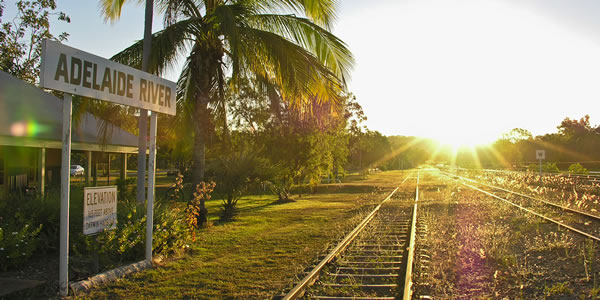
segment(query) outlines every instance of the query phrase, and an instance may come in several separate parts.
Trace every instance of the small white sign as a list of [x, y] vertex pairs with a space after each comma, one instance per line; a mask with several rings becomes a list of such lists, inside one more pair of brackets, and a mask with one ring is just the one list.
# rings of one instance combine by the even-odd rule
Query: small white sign
[[83, 233], [86, 235], [98, 233], [107, 230], [115, 229], [117, 224], [117, 186], [108, 186], [106, 187], [88, 187], [84, 188], [84, 202]]
[[46, 88], [135, 107], [172, 115], [176, 115], [176, 84], [172, 82], [154, 75], [62, 44], [58, 42], [45, 39], [43, 43], [42, 50], [40, 78], [40, 86]]
[[539, 160], [545, 160], [545, 150], [536, 150], [536, 159]]

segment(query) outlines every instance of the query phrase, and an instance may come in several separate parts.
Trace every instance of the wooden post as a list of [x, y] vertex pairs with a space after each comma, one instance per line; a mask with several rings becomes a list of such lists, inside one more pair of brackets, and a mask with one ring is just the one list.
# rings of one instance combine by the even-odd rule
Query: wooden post
[[124, 180], [127, 178], [127, 161], [128, 157], [126, 156], [129, 154], [125, 153], [122, 153], [121, 156], [121, 169], [120, 177], [123, 181]]
[[110, 185], [110, 179], [111, 163], [111, 154], [109, 153], [107, 153], [108, 160], [107, 165], [107, 185]]
[[8, 167], [9, 169], [7, 147], [3, 147], [2, 151], [3, 161], [3, 183], [4, 195], [8, 195], [9, 191], [9, 180]]
[[43, 200], [45, 193], [45, 178], [46, 158], [45, 160], [46, 154], [46, 150], [45, 148], [41, 148], [39, 152], [38, 179], [38, 189], [39, 193]]
[[152, 258], [152, 250], [153, 218], [153, 207], [155, 192], [155, 181], [156, 159], [156, 143], [157, 121], [157, 112], [152, 112], [151, 116], [150, 125], [150, 141], [148, 175], [148, 195], [146, 229], [146, 247], [145, 252], [146, 256], [146, 260], [151, 262]]
[[61, 175], [61, 194], [60, 217], [60, 226], [59, 277], [59, 294], [64, 297], [68, 295], [68, 263], [69, 241], [69, 206], [70, 184], [70, 170], [71, 148], [71, 128], [72, 106], [72, 97], [70, 93], [65, 93], [63, 103], [63, 117], [62, 140]]
[[86, 151], [86, 158], [85, 179], [86, 186], [89, 186], [91, 181], [92, 167], [92, 152], [90, 151]]
[[93, 156], [93, 185], [96, 186], [98, 185], [98, 153], [94, 153]]

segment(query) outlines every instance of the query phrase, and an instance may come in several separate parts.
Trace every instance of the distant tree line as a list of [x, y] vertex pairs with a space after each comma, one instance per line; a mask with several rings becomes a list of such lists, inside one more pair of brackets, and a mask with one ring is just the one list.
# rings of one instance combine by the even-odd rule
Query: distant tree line
[[[524, 129], [516, 128], [504, 135], [489, 147], [478, 147], [475, 152], [480, 165], [485, 168], [515, 168], [522, 169], [533, 163], [537, 163], [535, 155], [536, 150], [545, 150], [546, 154], [545, 162], [554, 163], [562, 170], [568, 169], [571, 164], [580, 163], [588, 169], [599, 169], [600, 163], [600, 126], [590, 124], [589, 114], [577, 120], [566, 118], [557, 126], [558, 132], [533, 137], [530, 132]], [[478, 163], [473, 154], [466, 150], [458, 152], [457, 164], [466, 167], [476, 167]]]

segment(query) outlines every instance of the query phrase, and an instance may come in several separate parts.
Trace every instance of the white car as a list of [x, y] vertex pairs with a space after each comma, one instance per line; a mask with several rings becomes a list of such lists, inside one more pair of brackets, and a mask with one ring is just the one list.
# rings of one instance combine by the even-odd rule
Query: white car
[[71, 176], [84, 175], [84, 168], [82, 166], [78, 165], [71, 165], [70, 170], [70, 172]]

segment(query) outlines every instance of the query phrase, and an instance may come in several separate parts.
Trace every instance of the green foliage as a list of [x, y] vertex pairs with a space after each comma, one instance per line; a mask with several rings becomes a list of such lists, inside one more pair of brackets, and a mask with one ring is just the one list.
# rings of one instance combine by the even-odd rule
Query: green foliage
[[167, 191], [166, 196], [166, 200], [172, 202], [185, 201], [185, 196], [183, 180], [184, 182], [184, 175], [180, 174], [179, 173], [175, 179], [175, 181]]
[[8, 223], [3, 218], [0, 222], [0, 271], [4, 271], [11, 267], [17, 267], [29, 260], [33, 253], [37, 250], [38, 244], [38, 235], [42, 228], [42, 225], [35, 227], [23, 222], [18, 221], [14, 223]]
[[211, 199], [211, 195], [217, 183], [213, 182], [207, 183], [201, 182], [196, 185], [195, 191], [192, 198], [189, 202], [185, 210], [185, 218], [187, 226], [192, 230], [198, 229], [203, 226], [207, 223], [207, 216], [208, 212], [206, 208], [205, 202]]
[[236, 206], [239, 199], [247, 190], [251, 185], [256, 184], [265, 177], [266, 172], [261, 170], [261, 167], [265, 165], [264, 161], [259, 159], [255, 154], [243, 152], [235, 152], [225, 156], [219, 157], [210, 165], [210, 169], [219, 183], [218, 192], [223, 193], [222, 205], [221, 220], [226, 221], [232, 220], [236, 214]]
[[542, 170], [543, 172], [552, 173], [559, 173], [560, 171], [556, 163], [546, 162], [546, 163], [542, 165]]
[[[108, 230], [95, 235], [83, 235], [83, 189], [79, 187], [71, 187], [70, 212], [70, 257], [72, 270], [79, 276], [85, 276], [143, 258], [144, 250], [146, 221], [145, 217], [136, 218], [135, 192], [131, 192], [132, 187], [126, 185], [124, 180], [118, 183], [119, 197], [117, 212], [117, 229]], [[45, 198], [27, 198], [18, 194], [13, 194], [4, 199], [0, 199], [0, 250], [0, 270], [23, 267], [34, 254], [54, 255], [58, 249], [59, 216], [60, 208], [60, 193], [56, 190], [50, 190]], [[169, 255], [181, 253], [191, 241], [191, 231], [187, 225], [184, 212], [167, 204], [156, 203], [155, 209], [153, 249], [156, 255]]]
[[[267, 93], [270, 104], [274, 107], [282, 103], [298, 106], [318, 102], [338, 103], [351, 67], [354, 61], [352, 55], [344, 43], [320, 24], [327, 24], [334, 13], [333, 6], [297, 1], [272, 1], [267, 6], [259, 1], [243, 0], [232, 2], [216, 1], [200, 2], [184, 0], [175, 5], [162, 3], [167, 20], [165, 29], [155, 33], [152, 39], [153, 49], [149, 64], [149, 72], [159, 74], [169, 69], [183, 52], [187, 56], [178, 83], [177, 101], [180, 112], [170, 128], [176, 129], [167, 136], [174, 140], [195, 141], [184, 148], [177, 142], [170, 143], [172, 153], [179, 158], [194, 153], [203, 153], [213, 131], [221, 129], [221, 139], [228, 143], [227, 113], [224, 94], [229, 86], [235, 92], [248, 80], [255, 82]], [[114, 60], [138, 68], [141, 64], [143, 52], [143, 42], [139, 41], [115, 56]], [[107, 18], [114, 20], [119, 14], [123, 1], [102, 0], [101, 4], [103, 13]], [[204, 179], [204, 155], [191, 155], [193, 162], [192, 183], [197, 183]], [[228, 72], [232, 80], [224, 78]]]
[[136, 191], [133, 185], [136, 181], [136, 178], [132, 177], [129, 177], [125, 179], [120, 178], [116, 180], [117, 190], [120, 199], [133, 199], [137, 196], [135, 196]]
[[155, 255], [162, 255], [166, 256], [180, 253], [188, 248], [193, 236], [193, 229], [187, 226], [185, 212], [177, 208], [172, 208], [161, 204], [157, 204], [156, 209], [156, 213], [154, 222], [153, 245], [153, 250]]
[[70, 22], [70, 18], [63, 12], [56, 11], [57, 6], [55, 0], [16, 1], [17, 13], [13, 20], [6, 22], [2, 22], [3, 12], [5, 7], [4, 0], [0, 0], [0, 54], [0, 70], [8, 73], [16, 77], [31, 83], [36, 83], [39, 76], [39, 67], [41, 55], [41, 43], [43, 39], [52, 39], [60, 41], [65, 41], [69, 35], [63, 31], [57, 38], [50, 33], [50, 24], [49, 20], [51, 16], [56, 16], [60, 21]]
[[584, 168], [581, 164], [577, 163], [570, 165], [568, 171], [572, 174], [581, 174], [588, 175], [589, 173], [588, 169]]
[[569, 283], [567, 282], [563, 282], [561, 283], [557, 283], [549, 287], [545, 287], [544, 291], [546, 295], [546, 296], [571, 295], [573, 294], [573, 290], [569, 287]]
[[535, 164], [530, 164], [527, 166], [527, 170], [531, 172], [539, 172], [539, 165]]

